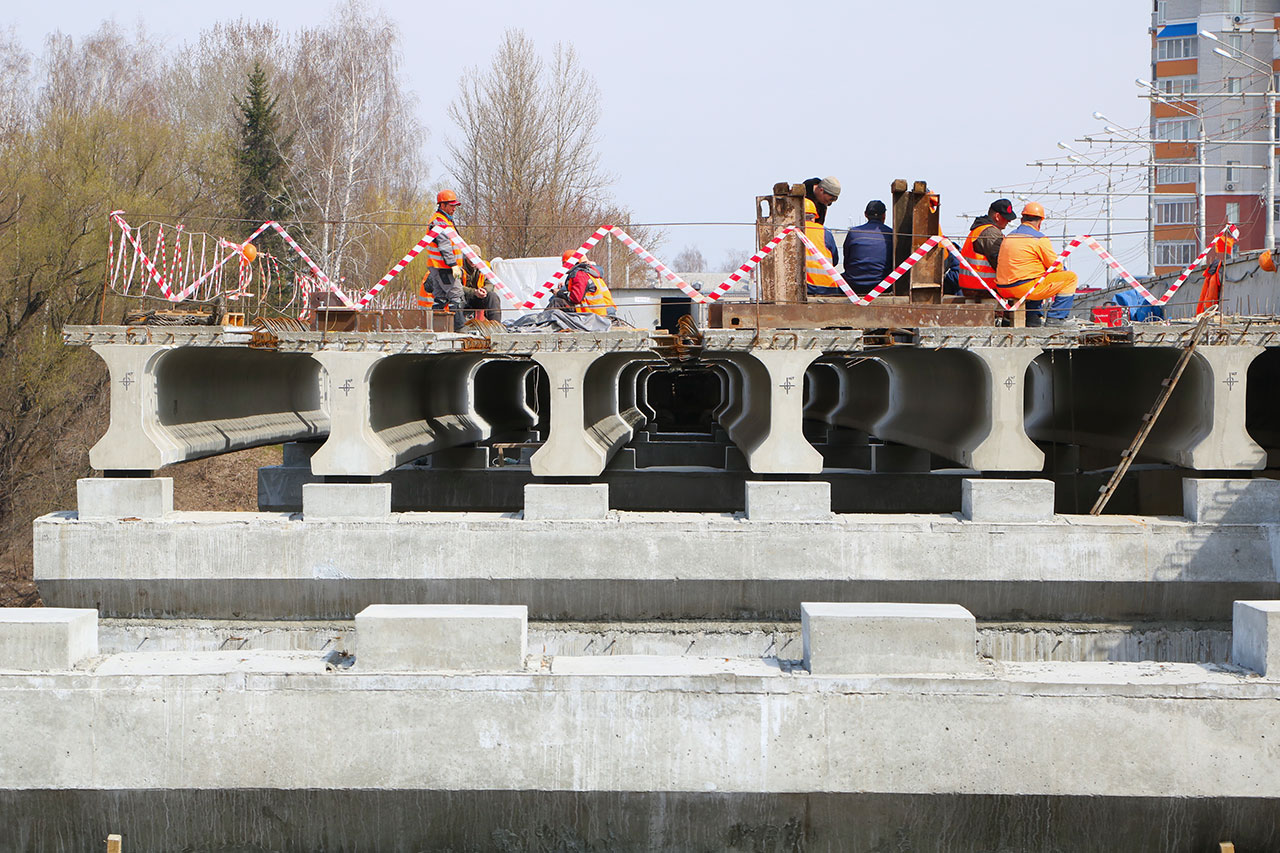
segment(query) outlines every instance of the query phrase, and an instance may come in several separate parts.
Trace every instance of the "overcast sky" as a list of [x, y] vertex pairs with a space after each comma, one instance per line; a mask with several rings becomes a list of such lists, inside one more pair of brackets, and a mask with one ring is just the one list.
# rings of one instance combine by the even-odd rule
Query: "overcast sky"
[[[1092, 113], [1099, 110], [1119, 125], [1139, 127], [1147, 108], [1132, 80], [1150, 75], [1150, 4], [1144, 0], [1078, 0], [1074, 3], [972, 4], [939, 0], [868, 3], [702, 2], [582, 3], [485, 0], [452, 4], [383, 0], [379, 5], [401, 26], [404, 68], [431, 137], [427, 145], [433, 181], [443, 177], [443, 140], [450, 131], [446, 111], [463, 68], [491, 57], [506, 27], [519, 27], [547, 54], [556, 41], [572, 41], [603, 93], [602, 159], [616, 177], [615, 194], [642, 222], [752, 222], [755, 195], [766, 193], [775, 181], [835, 174], [845, 190], [827, 218], [830, 227], [860, 224], [867, 199], [888, 198], [891, 179], [924, 180], [941, 194], [944, 232], [962, 237], [968, 226], [958, 215], [985, 211], [992, 187], [1034, 182], [1038, 172], [1025, 163], [1063, 155], [1055, 143], [1102, 130]], [[32, 50], [54, 29], [81, 37], [109, 17], [130, 28], [141, 19], [151, 33], [175, 48], [218, 18], [270, 18], [285, 28], [323, 22], [331, 7], [315, 0], [113, 3], [46, 0], [10, 4], [5, 16]], [[663, 255], [672, 256], [684, 244], [699, 244], [714, 265], [732, 248], [750, 248], [752, 230], [672, 227]], [[1116, 248], [1135, 274], [1147, 269], [1140, 242]], [[1133, 199], [1116, 207], [1116, 217], [1145, 215], [1145, 202]], [[1100, 222], [1068, 222], [1069, 234], [1104, 231]], [[1051, 215], [1067, 210], [1058, 198], [1040, 197]], [[1116, 222], [1116, 230], [1141, 231], [1142, 223]], [[1063, 222], [1050, 219], [1046, 228], [1060, 239]]]

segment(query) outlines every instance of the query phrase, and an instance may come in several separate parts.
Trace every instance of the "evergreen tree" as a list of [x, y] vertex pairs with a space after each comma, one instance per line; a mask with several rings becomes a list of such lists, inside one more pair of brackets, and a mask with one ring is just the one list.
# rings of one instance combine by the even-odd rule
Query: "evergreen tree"
[[246, 97], [236, 102], [240, 113], [240, 145], [237, 158], [240, 172], [240, 215], [254, 226], [268, 219], [282, 219], [288, 208], [285, 199], [285, 162], [280, 149], [288, 143], [278, 138], [280, 122], [276, 109], [277, 97], [271, 97], [266, 74], [258, 62], [249, 76]]

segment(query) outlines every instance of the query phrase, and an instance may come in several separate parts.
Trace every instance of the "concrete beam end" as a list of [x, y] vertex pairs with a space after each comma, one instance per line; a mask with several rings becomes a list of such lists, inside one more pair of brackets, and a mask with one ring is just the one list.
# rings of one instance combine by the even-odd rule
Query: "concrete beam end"
[[78, 515], [80, 519], [161, 518], [173, 511], [173, 479], [168, 477], [122, 478], [84, 478], [77, 480], [77, 505]]
[[388, 518], [391, 513], [391, 483], [313, 483], [303, 485], [303, 515], [305, 519], [365, 519]]
[[1251, 524], [1280, 522], [1280, 480], [1264, 479], [1215, 479], [1183, 478], [1183, 493], [1184, 515], [1189, 521], [1220, 524]]
[[966, 608], [951, 604], [873, 603], [801, 603], [804, 664], [812, 675], [834, 675], [961, 672], [977, 668], [977, 633], [975, 617]]
[[524, 488], [524, 519], [533, 521], [604, 520], [609, 512], [609, 493], [607, 484], [526, 484]]
[[746, 518], [753, 521], [803, 521], [830, 520], [832, 516], [830, 482], [806, 482], [745, 481], [745, 500]]
[[1055, 488], [1053, 481], [1038, 479], [1016, 480], [997, 480], [966, 478], [962, 480], [962, 502], [961, 517], [967, 520], [981, 522], [1040, 522], [1053, 520], [1054, 515]]
[[1232, 643], [1231, 661], [1236, 665], [1273, 678], [1280, 678], [1280, 601], [1234, 601], [1233, 608]]
[[0, 670], [45, 671], [69, 670], [85, 658], [98, 654], [98, 614], [96, 610], [85, 608], [16, 608], [0, 608]]
[[355, 616], [357, 643], [356, 665], [360, 670], [377, 671], [518, 671], [524, 669], [527, 650], [527, 607], [508, 605], [370, 605]]

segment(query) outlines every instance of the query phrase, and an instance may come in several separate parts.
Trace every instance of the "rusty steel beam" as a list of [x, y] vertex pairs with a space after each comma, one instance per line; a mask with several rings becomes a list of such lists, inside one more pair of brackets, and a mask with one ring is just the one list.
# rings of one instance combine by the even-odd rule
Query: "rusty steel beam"
[[847, 301], [799, 304], [716, 303], [710, 305], [709, 322], [712, 328], [802, 329], [843, 328], [875, 329], [884, 328], [913, 328], [933, 326], [979, 327], [995, 325], [995, 304], [874, 304], [860, 307]]
[[[805, 301], [804, 270], [804, 257], [802, 245], [798, 240], [788, 238], [760, 263], [760, 296], [767, 301], [800, 302]], [[790, 185], [779, 183], [774, 185], [772, 195], [756, 197], [756, 234], [757, 246], [763, 246], [785, 227], [791, 226], [803, 228], [804, 184]]]

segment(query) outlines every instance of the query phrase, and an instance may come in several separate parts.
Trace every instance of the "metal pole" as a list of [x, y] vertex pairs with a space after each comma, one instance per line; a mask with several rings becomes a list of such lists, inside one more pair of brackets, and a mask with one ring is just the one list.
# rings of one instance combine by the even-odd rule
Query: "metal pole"
[[[1106, 229], [1107, 251], [1114, 256], [1112, 244], [1112, 180], [1109, 172], [1108, 177], [1106, 201]], [[1111, 275], [1111, 268], [1109, 265], [1105, 267], [1105, 279], [1106, 285], [1109, 289], [1112, 280]]]
[[1199, 249], [1203, 250], [1207, 243], [1206, 201], [1207, 195], [1206, 170], [1206, 134], [1203, 116], [1199, 116], [1199, 123], [1198, 164], [1199, 170], [1197, 200], [1197, 212], [1199, 239]]
[[1276, 137], [1275, 75], [1270, 73], [1267, 95], [1268, 137], [1268, 160], [1265, 221], [1266, 225], [1264, 249], [1271, 249], [1275, 247], [1274, 217], [1275, 213], [1276, 161], [1275, 149]]

